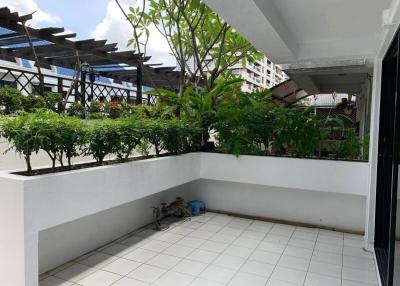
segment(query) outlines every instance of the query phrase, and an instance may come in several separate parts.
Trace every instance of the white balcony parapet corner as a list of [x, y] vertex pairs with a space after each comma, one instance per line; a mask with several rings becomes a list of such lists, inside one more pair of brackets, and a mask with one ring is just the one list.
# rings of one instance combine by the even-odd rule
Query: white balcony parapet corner
[[0, 226], [3, 231], [0, 237], [0, 285], [27, 286], [38, 286], [37, 278], [39, 273], [38, 252], [39, 232], [60, 225], [106, 210], [191, 182], [202, 180], [215, 180], [299, 190], [365, 196], [368, 189], [368, 163], [362, 163], [268, 157], [248, 156], [241, 156], [207, 153], [192, 153], [184, 155], [159, 158], [53, 174], [29, 177], [18, 176], [4, 172], [0, 174]]

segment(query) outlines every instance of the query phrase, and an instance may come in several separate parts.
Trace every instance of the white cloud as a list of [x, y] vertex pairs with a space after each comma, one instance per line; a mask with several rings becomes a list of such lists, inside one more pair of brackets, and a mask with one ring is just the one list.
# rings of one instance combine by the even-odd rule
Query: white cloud
[[13, 12], [19, 12], [20, 15], [34, 13], [33, 18], [29, 23], [35, 26], [40, 26], [44, 24], [50, 25], [61, 23], [61, 18], [50, 14], [40, 9], [35, 0], [0, 0], [0, 7], [4, 7], [7, 6]]
[[[123, 50], [132, 49], [132, 47], [127, 47], [128, 40], [132, 37], [133, 28], [124, 17], [118, 6], [116, 4], [114, 0], [110, 0], [107, 6], [107, 10], [104, 18], [96, 27], [91, 36], [97, 39], [106, 39], [110, 42], [117, 42], [118, 44], [119, 50]], [[147, 48], [147, 55], [152, 57], [151, 62], [154, 63], [163, 63], [169, 65], [175, 65], [175, 61], [171, 56], [171, 52], [167, 42], [154, 26], [150, 28], [150, 36]], [[129, 5], [123, 5], [124, 9], [128, 10]]]

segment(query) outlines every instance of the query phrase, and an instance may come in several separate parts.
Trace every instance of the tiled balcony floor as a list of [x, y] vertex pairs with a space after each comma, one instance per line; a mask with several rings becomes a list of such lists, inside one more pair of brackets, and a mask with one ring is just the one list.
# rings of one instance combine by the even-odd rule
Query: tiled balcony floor
[[377, 281], [373, 256], [362, 249], [363, 244], [362, 237], [343, 233], [285, 225], [232, 217], [218, 214], [208, 213], [190, 221], [175, 223], [166, 231], [155, 232], [150, 229], [143, 229], [71, 262], [40, 277], [40, 286], [106, 286], [110, 285], [117, 286], [220, 286], [224, 285], [239, 286], [293, 286], [297, 285], [314, 286], [365, 286], [378, 285]]

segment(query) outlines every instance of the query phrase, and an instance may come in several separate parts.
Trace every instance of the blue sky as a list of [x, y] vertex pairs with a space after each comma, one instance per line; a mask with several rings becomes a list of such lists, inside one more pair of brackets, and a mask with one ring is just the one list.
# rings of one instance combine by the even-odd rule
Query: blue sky
[[[126, 20], [116, 4], [114, 0], [0, 0], [0, 7], [5, 6], [9, 7], [13, 11], [17, 11], [22, 14], [35, 12], [33, 20], [28, 23], [35, 27], [64, 27], [66, 31], [72, 31], [78, 34], [76, 39], [87, 39], [94, 38], [98, 40], [106, 39], [110, 42], [117, 42], [120, 50], [128, 49], [127, 44], [128, 40], [132, 37], [132, 28]], [[171, 56], [168, 44], [162, 36], [158, 32], [155, 27], [150, 27], [151, 35], [149, 40], [148, 51], [147, 55], [152, 56], [151, 62], [162, 63], [169, 66], [176, 66], [176, 61]], [[125, 9], [136, 4], [137, 0], [119, 0]]]
[[[110, 0], [40, 0], [36, 0], [37, 5], [46, 12], [61, 18], [62, 24], [66, 29], [71, 30], [77, 33], [79, 38], [90, 38], [92, 33], [97, 25], [103, 20], [106, 15], [107, 5]], [[127, 3], [133, 3], [136, 1], [121, 1]]]

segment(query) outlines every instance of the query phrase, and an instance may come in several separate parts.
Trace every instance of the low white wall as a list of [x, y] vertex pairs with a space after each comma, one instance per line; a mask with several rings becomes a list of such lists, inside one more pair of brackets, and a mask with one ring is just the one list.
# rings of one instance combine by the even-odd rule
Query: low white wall
[[366, 205], [366, 196], [326, 192], [307, 191], [303, 190], [272, 187], [263, 185], [245, 184], [232, 182], [212, 180], [200, 180], [193, 183], [190, 189], [190, 197], [202, 200], [206, 203], [207, 208], [215, 210], [223, 211], [275, 220], [280, 220], [295, 223], [306, 224], [353, 232], [364, 233]]
[[43, 273], [101, 246], [145, 225], [152, 223], [153, 219], [151, 206], [159, 206], [161, 202], [172, 202], [176, 197], [185, 193], [190, 184], [186, 184], [179, 187], [167, 190], [157, 194], [101, 212], [58, 226], [39, 232], [39, 273]]
[[[26, 266], [25, 253], [25, 227], [24, 204], [24, 197], [23, 182], [20, 182], [0, 177], [0, 227], [1, 231], [0, 240], [0, 285], [25, 285], [25, 277], [24, 275]], [[13, 282], [15, 284], [7, 283], [9, 282]]]
[[[367, 185], [368, 164], [347, 162], [249, 156], [240, 156], [206, 153], [194, 153], [178, 156], [174, 156], [33, 177], [25, 177], [0, 172], [0, 198], [1, 210], [0, 229], [5, 229], [6, 235], [0, 238], [0, 245], [11, 243], [12, 247], [4, 249], [2, 261], [7, 261], [5, 267], [0, 267], [0, 285], [37, 286], [36, 278], [39, 271], [39, 251], [40, 253], [40, 269], [44, 271], [75, 256], [92, 249], [139, 226], [140, 219], [131, 222], [129, 218], [156, 203], [164, 200], [164, 191], [188, 184], [183, 188], [172, 191], [171, 196], [181, 195], [187, 199], [199, 198], [204, 200], [211, 208], [252, 215], [354, 230], [361, 230], [359, 221], [363, 220]], [[98, 234], [98, 240], [88, 243], [87, 239], [91, 233], [81, 233], [86, 225], [92, 225], [91, 231]], [[83, 234], [74, 242], [68, 238], [64, 241], [56, 241], [67, 232]], [[13, 237], [21, 235], [22, 232], [25, 239], [13, 241]], [[102, 221], [118, 222], [115, 228]], [[147, 211], [142, 224], [148, 222]], [[25, 283], [21, 282], [20, 276], [24, 276]], [[59, 258], [52, 257], [58, 252]], [[14, 255], [22, 250], [21, 255]]]
[[188, 154], [183, 156], [167, 157], [87, 169], [55, 174], [26, 178], [24, 184], [26, 200], [25, 211], [31, 215], [30, 224], [37, 230], [42, 230], [65, 223], [115, 207], [131, 202], [198, 179], [199, 173], [198, 154]]
[[360, 195], [367, 196], [369, 164], [364, 162], [352, 162], [329, 160], [319, 160], [276, 157], [250, 156], [244, 156], [236, 157], [232, 155], [206, 153], [202, 153], [201, 160], [201, 172], [200, 177], [204, 179], [208, 179], [262, 185], [289, 189]]
[[[26, 177], [10, 174], [6, 172], [0, 174], [0, 191], [1, 213], [0, 228], [7, 234], [0, 237], [0, 245], [5, 245], [1, 260], [5, 267], [0, 267], [0, 285], [31, 286], [37, 286], [37, 279], [39, 272], [39, 233], [43, 230], [49, 229], [133, 202], [198, 179], [200, 172], [198, 161], [198, 154], [188, 154], [183, 156], [167, 157], [74, 171], [33, 177]], [[60, 261], [51, 261], [45, 257], [45, 264], [41, 269], [45, 269]], [[80, 247], [70, 253], [79, 253], [85, 250]], [[23, 239], [12, 239], [22, 234]], [[108, 234], [104, 232], [104, 242]], [[49, 251], [56, 248], [51, 246]], [[42, 248], [42, 253], [47, 252]], [[80, 227], [76, 226], [77, 232]]]

